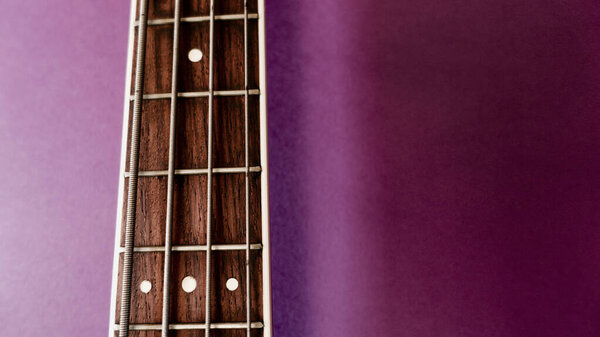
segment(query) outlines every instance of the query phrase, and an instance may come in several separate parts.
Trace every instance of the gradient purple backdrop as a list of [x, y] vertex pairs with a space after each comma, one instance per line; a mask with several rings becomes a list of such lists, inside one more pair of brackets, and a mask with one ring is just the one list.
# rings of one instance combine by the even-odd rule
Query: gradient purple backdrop
[[[529, 1], [267, 0], [267, 35], [272, 225], [273, 315], [276, 336], [455, 336], [502, 337], [600, 336], [600, 114], [600, 4], [596, 1]], [[0, 336], [105, 336], [107, 330], [128, 22], [129, 1], [50, 1], [3, 1], [0, 13], [0, 205]]]

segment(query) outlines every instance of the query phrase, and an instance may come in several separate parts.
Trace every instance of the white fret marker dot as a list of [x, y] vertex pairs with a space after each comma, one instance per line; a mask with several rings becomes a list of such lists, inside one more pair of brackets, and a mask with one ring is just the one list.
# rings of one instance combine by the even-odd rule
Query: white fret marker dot
[[195, 49], [190, 50], [188, 54], [188, 57], [191, 62], [198, 62], [202, 59], [203, 55], [202, 51], [198, 49], [195, 48]]
[[226, 282], [226, 286], [229, 291], [234, 291], [238, 288], [239, 284], [237, 280], [234, 278], [229, 278]]
[[185, 292], [189, 293], [193, 292], [196, 288], [197, 287], [197, 283], [195, 278], [191, 276], [186, 276], [182, 281], [182, 287]]
[[141, 282], [139, 287], [142, 292], [145, 293], [149, 293], [152, 287], [151, 281], [145, 280]]

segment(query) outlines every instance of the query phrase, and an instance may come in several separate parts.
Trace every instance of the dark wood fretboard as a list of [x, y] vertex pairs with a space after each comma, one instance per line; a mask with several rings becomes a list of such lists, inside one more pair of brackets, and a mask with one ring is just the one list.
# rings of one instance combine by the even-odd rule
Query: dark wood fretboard
[[124, 124], [119, 203], [111, 317], [110, 336], [271, 336], [268, 225], [264, 33], [264, 6], [260, 0], [175, 0], [133, 0], [132, 5], [128, 75]]

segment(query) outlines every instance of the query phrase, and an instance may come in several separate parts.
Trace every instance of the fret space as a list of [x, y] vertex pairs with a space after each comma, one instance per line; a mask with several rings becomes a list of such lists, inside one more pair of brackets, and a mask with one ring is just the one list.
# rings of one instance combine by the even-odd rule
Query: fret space
[[[213, 141], [213, 167], [222, 168], [243, 167], [245, 163], [244, 148], [244, 97], [227, 96], [214, 98], [213, 125], [213, 131], [215, 135]], [[176, 140], [175, 159], [175, 169], [204, 169], [208, 167], [207, 156], [207, 98], [187, 98], [178, 101], [178, 113], [176, 122], [179, 127]], [[154, 171], [167, 170], [168, 166], [169, 110], [170, 100], [144, 100], [143, 105], [143, 113], [141, 117], [140, 133], [139, 166], [139, 171]], [[250, 167], [260, 167], [259, 110], [259, 100], [257, 96], [248, 96], [249, 162]], [[128, 149], [131, 142], [131, 130], [128, 134]], [[127, 162], [130, 154], [127, 149]]]
[[[244, 90], [244, 25], [243, 20], [215, 20], [214, 41], [214, 90], [223, 92]], [[182, 21], [180, 29], [178, 84], [178, 92], [202, 93], [208, 91], [209, 63], [209, 21], [193, 22]], [[164, 94], [164, 98], [170, 98], [172, 69], [173, 25], [148, 25], [147, 30], [147, 35], [144, 77], [144, 95], [155, 95]], [[248, 64], [258, 64], [258, 20], [248, 20]], [[248, 89], [258, 90], [259, 67], [248, 67]], [[204, 55], [200, 62], [190, 62], [187, 55], [189, 50], [196, 48], [200, 49]], [[133, 96], [135, 83], [131, 83], [131, 92]]]
[[[172, 261], [170, 291], [171, 297], [170, 310], [171, 324], [203, 324], [205, 320], [205, 311], [196, 309], [204, 308], [206, 256], [206, 252], [172, 252]], [[214, 277], [211, 287], [212, 323], [230, 323], [245, 322], [246, 314], [244, 303], [246, 288], [245, 251], [240, 251], [213, 251], [212, 267], [214, 272]], [[131, 307], [137, 309], [130, 312], [130, 324], [134, 325], [147, 324], [161, 324], [163, 277], [163, 268], [156, 268], [163, 266], [164, 252], [151, 252], [149, 253], [133, 253], [133, 266]], [[251, 270], [251, 286], [250, 293], [252, 305], [251, 318], [253, 322], [262, 322], [262, 308], [261, 287], [262, 259], [259, 251], [253, 251], [250, 258]], [[180, 284], [187, 275], [195, 278], [197, 282], [197, 288], [190, 293], [185, 292]], [[228, 290], [225, 285], [229, 278], [236, 278], [239, 282], [239, 287], [233, 291]], [[151, 282], [153, 288], [147, 293], [143, 293], [138, 286], [144, 279]], [[115, 323], [119, 324], [120, 308], [116, 309]], [[120, 264], [122, 264], [122, 254], [120, 254]]]
[[[245, 189], [244, 174], [213, 175], [213, 189], [212, 216], [213, 220], [212, 243], [218, 245], [245, 244]], [[175, 246], [206, 245], [206, 176], [199, 175], [175, 176], [173, 232], [172, 241]], [[136, 225], [134, 243], [136, 247], [150, 247], [165, 246], [166, 196], [167, 178], [163, 177], [146, 177], [139, 179], [136, 215]], [[260, 188], [261, 175], [251, 174], [249, 187], [250, 203], [250, 243], [260, 243], [262, 238]], [[124, 247], [124, 226], [121, 226], [121, 247]], [[125, 211], [121, 220], [125, 222]], [[125, 189], [128, 178], [126, 178]]]

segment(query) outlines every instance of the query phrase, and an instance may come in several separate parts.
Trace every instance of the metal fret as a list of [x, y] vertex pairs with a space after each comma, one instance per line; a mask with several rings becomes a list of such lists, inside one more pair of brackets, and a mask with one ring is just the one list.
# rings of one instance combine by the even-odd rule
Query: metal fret
[[[225, 174], [246, 173], [246, 167], [232, 167], [230, 168], [213, 168], [212, 171], [213, 174]], [[208, 169], [179, 169], [174, 171], [174, 175], [202, 175], [208, 173]], [[169, 171], [165, 170], [161, 170], [157, 171], [138, 171], [138, 177], [167, 176]], [[261, 172], [262, 170], [260, 166], [249, 167], [249, 172], [254, 173]], [[124, 177], [126, 178], [130, 176], [128, 172], [124, 172]]]
[[[180, 324], [169, 324], [169, 330], [196, 330], [209, 329], [205, 323], [184, 323]], [[239, 323], [210, 323], [210, 329], [242, 329], [247, 328], [248, 323]], [[161, 330], [161, 324], [132, 324], [128, 326], [130, 330], [144, 331], [153, 330]], [[250, 324], [250, 328], [255, 329], [260, 329], [264, 327], [263, 322], [253, 322]], [[114, 329], [117, 330], [120, 328], [120, 324], [115, 324]]]
[[[215, 21], [224, 21], [243, 20], [246, 16], [242, 14], [227, 14], [225, 15], [215, 15]], [[210, 21], [210, 16], [194, 16], [190, 17], [186, 17], [180, 18], [180, 22], [192, 23], [205, 22]], [[147, 24], [150, 26], [162, 25], [166, 25], [173, 24], [174, 20], [171, 18], [165, 18], [159, 19], [148, 20]], [[254, 13], [255, 14], [248, 14], [248, 19], [257, 19], [259, 18], [258, 14]], [[136, 21], [133, 26], [138, 26], [140, 22]]]
[[[246, 92], [245, 90], [223, 90], [219, 91], [213, 91], [212, 96], [245, 96]], [[210, 93], [208, 91], [204, 92], [179, 92], [176, 97], [188, 98], [205, 97], [209, 97]], [[157, 93], [155, 94], [147, 94], [143, 95], [143, 100], [158, 99], [171, 99], [171, 93]], [[252, 89], [248, 91], [248, 95], [260, 95], [260, 91], [257, 89]], [[130, 100], [134, 100], [134, 96], [130, 96]]]
[[[246, 244], [214, 244], [210, 246], [212, 251], [239, 251], [248, 249]], [[171, 251], [185, 251], [189, 252], [200, 251], [205, 251], [208, 249], [206, 245], [182, 245], [178, 246], [171, 246]], [[134, 247], [133, 251], [141, 253], [152, 252], [164, 252], [165, 250], [164, 246], [143, 246], [139, 247]], [[262, 244], [257, 243], [249, 245], [251, 250], [258, 250], [262, 249]], [[124, 247], [120, 247], [118, 252], [124, 252]]]
[[172, 58], [172, 72], [170, 112], [169, 141], [168, 164], [167, 193], [166, 212], [164, 258], [163, 287], [162, 325], [161, 334], [162, 337], [168, 337], [169, 329], [170, 293], [171, 247], [172, 249], [171, 239], [172, 235], [173, 209], [173, 192], [175, 164], [175, 142], [177, 102], [177, 83], [179, 52], [178, 43], [179, 45], [179, 34], [181, 10], [181, 0], [175, 0], [174, 5], [174, 24], [173, 35]]
[[214, 89], [214, 27], [214, 20], [215, 16], [214, 9], [214, 0], [210, 0], [210, 17], [209, 40], [209, 85], [208, 108], [208, 139], [207, 160], [208, 164], [207, 181], [207, 206], [206, 229], [206, 244], [207, 248], [206, 255], [206, 274], [205, 315], [206, 324], [205, 329], [205, 337], [210, 337], [211, 319], [211, 259], [212, 251], [211, 247], [212, 241], [212, 230], [211, 226], [212, 218], [212, 156], [212, 129]]
[[123, 261], [120, 322], [126, 322], [119, 328], [119, 337], [125, 337], [129, 336], [129, 325], [131, 298], [132, 263], [135, 227], [137, 191], [139, 148], [140, 130], [139, 125], [141, 114], [141, 107], [143, 91], [145, 59], [146, 29], [147, 18], [146, 11], [148, 0], [142, 0], [140, 8], [139, 21], [141, 23], [138, 33], [138, 38], [135, 80], [135, 96], [132, 123], [132, 129], [129, 170], [130, 174], [128, 189], [125, 238], [125, 249]]

